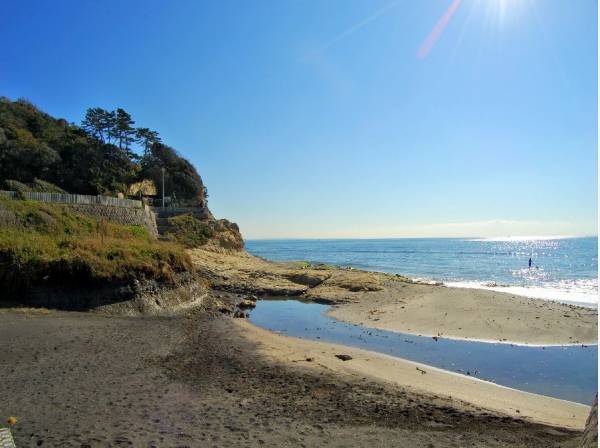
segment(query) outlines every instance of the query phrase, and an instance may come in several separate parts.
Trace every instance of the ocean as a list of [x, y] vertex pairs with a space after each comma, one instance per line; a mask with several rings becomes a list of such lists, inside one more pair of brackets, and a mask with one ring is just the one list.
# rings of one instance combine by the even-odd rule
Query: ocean
[[[250, 253], [273, 261], [285, 261], [298, 260], [354, 267], [358, 269], [402, 274], [409, 277], [426, 281], [441, 282], [450, 287], [464, 287], [496, 290], [529, 297], [560, 301], [592, 307], [598, 307], [598, 237], [593, 237], [579, 238], [501, 238], [497, 239], [459, 238], [374, 239], [249, 240], [245, 244]], [[528, 266], [529, 257], [532, 259], [532, 268]]]

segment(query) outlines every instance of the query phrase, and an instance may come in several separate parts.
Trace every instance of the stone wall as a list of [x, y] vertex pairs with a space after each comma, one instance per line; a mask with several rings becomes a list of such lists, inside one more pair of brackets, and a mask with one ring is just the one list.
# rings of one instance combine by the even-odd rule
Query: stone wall
[[151, 237], [156, 239], [158, 236], [155, 214], [147, 207], [141, 208], [133, 208], [110, 206], [96, 204], [92, 205], [76, 204], [63, 204], [67, 205], [75, 211], [97, 218], [101, 218], [118, 224], [127, 225], [140, 225], [145, 227]]

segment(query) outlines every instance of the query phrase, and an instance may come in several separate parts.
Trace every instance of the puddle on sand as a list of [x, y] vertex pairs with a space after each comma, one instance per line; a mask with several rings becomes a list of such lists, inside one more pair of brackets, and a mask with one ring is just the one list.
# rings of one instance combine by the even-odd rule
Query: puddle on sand
[[539, 347], [514, 346], [501, 344], [453, 340], [440, 338], [436, 341], [432, 338], [411, 335], [370, 328], [338, 321], [326, 315], [327, 305], [290, 300], [268, 300], [258, 300], [257, 306], [250, 314], [250, 321], [256, 325], [269, 330], [300, 338], [318, 340], [360, 348], [403, 358], [451, 371], [470, 375], [508, 387], [590, 405], [597, 391], [597, 346]]

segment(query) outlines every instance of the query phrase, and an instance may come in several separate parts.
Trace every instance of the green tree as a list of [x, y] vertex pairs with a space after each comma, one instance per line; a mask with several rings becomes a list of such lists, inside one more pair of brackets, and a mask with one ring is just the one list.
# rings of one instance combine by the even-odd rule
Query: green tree
[[130, 155], [134, 155], [130, 151], [130, 146], [135, 140], [135, 134], [136, 132], [133, 126], [135, 123], [130, 114], [121, 108], [116, 108], [114, 126], [112, 129], [112, 134], [116, 140], [120, 149], [125, 149]]
[[86, 111], [85, 116], [81, 123], [81, 127], [83, 128], [86, 133], [95, 138], [99, 139], [103, 142], [105, 141], [104, 136], [103, 130], [102, 119], [103, 115], [106, 111], [100, 108], [88, 108]]
[[153, 144], [161, 142], [158, 132], [150, 130], [149, 128], [136, 128], [136, 138], [137, 142], [141, 144], [144, 150], [144, 157], [148, 155], [150, 149]]
[[154, 181], [159, 190], [158, 194], [162, 196], [162, 168], [165, 168], [165, 194], [169, 196], [175, 194], [177, 198], [186, 200], [190, 205], [201, 206], [206, 205], [206, 191], [201, 178], [192, 164], [181, 156], [172, 148], [161, 143], [155, 143], [151, 147], [147, 155], [142, 158], [140, 176]]
[[21, 128], [4, 129], [3, 127], [2, 132], [5, 138], [0, 145], [0, 179], [15, 179], [24, 182], [31, 182], [35, 178], [46, 178], [55, 165], [60, 159], [58, 152], [50, 147], [46, 143], [35, 138], [29, 130]]
[[[36, 179], [49, 182], [69, 192], [84, 194], [110, 194], [118, 191], [125, 192], [128, 185], [137, 180], [150, 179], [160, 188], [162, 184], [162, 168], [166, 169], [165, 182], [166, 194], [176, 196], [191, 205], [206, 205], [207, 194], [201, 178], [191, 163], [182, 157], [172, 148], [161, 143], [158, 133], [147, 128], [133, 129], [134, 122], [130, 115], [121, 108], [113, 112], [100, 108], [91, 108], [87, 110], [80, 127], [61, 119], [56, 119], [41, 111], [30, 102], [22, 99], [14, 101], [0, 96], [0, 185], [11, 179], [30, 185]], [[134, 141], [144, 148], [144, 156], [140, 159], [131, 149]]]

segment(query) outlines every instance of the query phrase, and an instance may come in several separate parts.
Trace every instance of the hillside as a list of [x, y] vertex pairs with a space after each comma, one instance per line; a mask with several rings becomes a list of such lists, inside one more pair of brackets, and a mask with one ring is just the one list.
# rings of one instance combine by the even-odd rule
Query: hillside
[[144, 180], [154, 182], [157, 196], [162, 196], [162, 171], [164, 167], [165, 196], [175, 196], [182, 205], [206, 207], [207, 195], [206, 189], [199, 174], [190, 162], [178, 154], [176, 150], [163, 143], [158, 132], [142, 127], [134, 127], [135, 121], [127, 112], [119, 108], [114, 111], [109, 111], [99, 108], [89, 108], [80, 126], [48, 115], [23, 98], [15, 101], [0, 96], [0, 188], [10, 189], [10, 179], [46, 191], [52, 187], [39, 181], [48, 182], [67, 192], [81, 194], [127, 194], [131, 185]]
[[[167, 285], [175, 285], [182, 275], [193, 276], [193, 270], [189, 256], [179, 243], [152, 240], [144, 227], [120, 225], [74, 212], [66, 206], [0, 198], [0, 284], [4, 292], [4, 299], [21, 302], [32, 300], [31, 293], [57, 288], [95, 288], [125, 286], [137, 281], [151, 280]], [[86, 308], [86, 302], [83, 298], [76, 308]]]
[[[244, 244], [237, 225], [226, 220], [215, 220], [207, 206], [207, 191], [200, 176], [192, 164], [163, 142], [157, 131], [135, 125], [133, 118], [121, 108], [111, 111], [96, 107], [88, 109], [80, 126], [51, 116], [25, 100], [0, 97], [0, 188], [24, 193], [31, 191], [96, 195], [147, 197], [161, 198], [164, 172], [164, 194], [174, 199], [173, 205], [191, 211], [182, 215], [174, 209], [159, 210], [159, 240], [148, 225], [128, 225], [112, 216], [124, 213], [92, 207], [73, 206], [0, 198], [0, 286], [4, 292], [2, 299], [3, 304], [24, 304], [73, 309], [86, 309], [118, 303], [136, 303], [137, 308], [169, 307], [168, 302], [193, 301], [206, 282], [196, 273], [187, 249], [201, 247], [216, 251], [241, 250]], [[144, 215], [153, 222], [155, 214], [144, 205]]]

